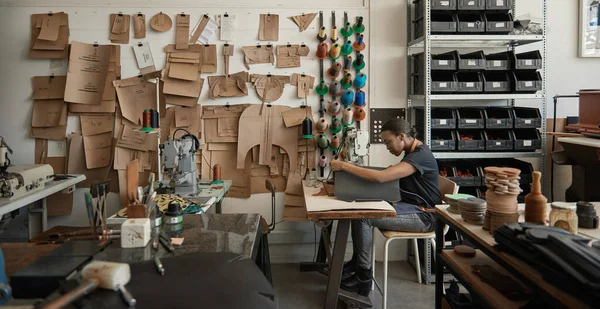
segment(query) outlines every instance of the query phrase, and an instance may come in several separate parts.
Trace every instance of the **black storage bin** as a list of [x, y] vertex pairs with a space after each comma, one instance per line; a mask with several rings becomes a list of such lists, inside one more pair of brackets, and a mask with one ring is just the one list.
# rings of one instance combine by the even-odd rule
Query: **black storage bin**
[[485, 20], [482, 14], [478, 13], [461, 13], [457, 15], [457, 24], [458, 22], [457, 32], [462, 33], [485, 33]]
[[516, 54], [514, 55], [513, 62], [513, 68], [516, 70], [536, 70], [542, 68], [542, 58], [541, 54], [539, 50], [527, 52]]
[[484, 136], [482, 130], [461, 130], [457, 130], [458, 145], [457, 147], [458, 151], [485, 151], [485, 143]]
[[483, 110], [478, 108], [461, 108], [456, 110], [457, 123], [459, 129], [482, 129], [485, 127], [484, 114]]
[[458, 54], [458, 69], [461, 71], [480, 71], [485, 70], [486, 66], [486, 59], [485, 55], [483, 51], [477, 51], [470, 53], [462, 54]]
[[419, 18], [424, 16], [425, 5], [425, 1], [430, 1], [430, 11], [452, 11], [456, 10], [457, 6], [457, 0], [414, 0], [415, 18]]
[[534, 151], [541, 148], [541, 139], [539, 131], [536, 129], [516, 129], [513, 131], [514, 139], [514, 147], [516, 151]]
[[483, 90], [483, 82], [482, 78], [481, 73], [477, 72], [456, 72], [457, 88], [457, 93], [481, 93]]
[[513, 86], [512, 90], [515, 92], [524, 93], [535, 93], [542, 89], [542, 79], [541, 74], [537, 71], [512, 71]]
[[510, 151], [514, 149], [513, 137], [510, 130], [486, 130], [484, 133], [486, 141], [486, 151]]
[[[451, 51], [453, 52], [443, 53], [444, 54], [431, 55], [431, 64], [430, 69], [433, 71], [457, 71], [458, 55], [458, 51]], [[418, 74], [424, 74], [424, 53], [419, 53], [414, 55], [412, 59], [413, 63], [413, 73]]]
[[510, 51], [505, 51], [507, 52], [503, 52], [485, 55], [486, 63], [486, 71], [492, 71], [503, 70], [505, 71], [510, 70], [512, 66], [511, 63], [514, 57], [514, 52]]
[[[445, 160], [441, 162], [441, 166], [448, 167], [453, 170], [454, 176], [447, 176], [446, 178], [456, 183], [460, 187], [480, 187], [482, 182], [483, 174], [483, 170], [479, 167], [464, 160]], [[437, 164], [440, 166], [440, 163]]]
[[514, 0], [485, 0], [485, 9], [488, 11], [507, 11], [512, 9], [513, 1]]
[[541, 114], [538, 108], [514, 107], [513, 110], [514, 126], [516, 129], [521, 128], [540, 128], [542, 119], [541, 118]]
[[439, 129], [431, 131], [431, 151], [456, 151], [456, 132], [453, 130], [442, 130]]
[[439, 173], [440, 176], [446, 178], [451, 179], [451, 177], [455, 177], [456, 173], [455, 168], [446, 164], [446, 160], [437, 160], [438, 167]]
[[[435, 72], [431, 72], [431, 93], [440, 94], [447, 94], [456, 93], [457, 89], [457, 84], [456, 80], [455, 73], [447, 72], [437, 72], [433, 71]], [[424, 94], [424, 75], [413, 74], [413, 94], [420, 95]]]
[[484, 110], [485, 123], [485, 127], [489, 129], [513, 129], [513, 124], [512, 109], [503, 107], [489, 107]]
[[484, 15], [486, 24], [485, 28], [487, 33], [496, 34], [507, 34], [511, 32], [514, 27], [514, 23], [512, 14], [508, 13], [509, 14], [503, 13], [487, 13]]
[[484, 87], [484, 93], [509, 93], [511, 89], [511, 83], [507, 73], [503, 71], [487, 71], [483, 73]]
[[[456, 129], [456, 110], [451, 108], [432, 108], [431, 113], [431, 129]], [[424, 111], [423, 107], [415, 107], [414, 110], [415, 114], [415, 118], [417, 126], [422, 125], [424, 120]]]
[[457, 9], [460, 10], [472, 11], [483, 10], [485, 9], [485, 0], [458, 0], [457, 5]]
[[[436, 13], [432, 12], [431, 17], [430, 30], [432, 34], [440, 34], [457, 33], [457, 23], [458, 25], [456, 14], [452, 13]], [[414, 40], [424, 36], [424, 18], [422, 17], [413, 21], [414, 25]]]

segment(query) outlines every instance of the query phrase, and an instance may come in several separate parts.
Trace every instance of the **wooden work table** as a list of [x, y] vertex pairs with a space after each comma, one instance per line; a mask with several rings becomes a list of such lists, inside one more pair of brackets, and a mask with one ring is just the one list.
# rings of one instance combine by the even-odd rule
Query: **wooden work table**
[[[504, 271], [507, 275], [515, 277], [533, 290], [570, 308], [589, 308], [589, 306], [582, 302], [576, 297], [564, 292], [557, 287], [545, 281], [540, 273], [528, 264], [517, 258], [503, 251], [498, 250], [494, 247], [496, 243], [489, 231], [484, 231], [481, 225], [475, 225], [463, 220], [460, 215], [447, 211], [448, 205], [437, 205], [436, 210], [436, 240], [442, 244], [444, 226], [448, 225], [455, 231], [463, 236], [479, 249], [477, 253], [478, 259], [485, 260], [485, 264]], [[474, 293], [480, 296], [490, 308], [519, 308], [522, 302], [515, 302], [511, 301], [499, 293], [492, 287], [484, 283], [479, 283], [472, 273], [466, 269], [471, 267], [465, 265], [465, 261], [458, 257], [450, 250], [443, 250], [443, 246], [437, 246], [436, 251], [436, 309], [442, 308], [443, 282], [443, 271], [444, 265], [456, 276]], [[591, 235], [597, 235], [597, 230], [580, 229], [580, 233], [587, 236]], [[523, 221], [522, 214], [519, 221]]]
[[[326, 298], [324, 308], [329, 309], [335, 309], [338, 303], [338, 297], [340, 293], [340, 285], [345, 252], [350, 225], [351, 220], [355, 219], [395, 217], [396, 213], [393, 207], [387, 202], [347, 202], [335, 199], [335, 197], [326, 195], [316, 196], [324, 186], [320, 181], [316, 187], [312, 187], [308, 186], [306, 181], [302, 182], [307, 214], [307, 218], [314, 221], [337, 220], [338, 222], [333, 254], [329, 252], [329, 245], [325, 244], [330, 266]], [[328, 238], [324, 238], [327, 242]]]

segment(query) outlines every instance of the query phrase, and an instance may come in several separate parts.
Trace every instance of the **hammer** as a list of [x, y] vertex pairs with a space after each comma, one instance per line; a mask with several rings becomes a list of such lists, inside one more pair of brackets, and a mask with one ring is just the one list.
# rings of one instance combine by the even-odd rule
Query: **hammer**
[[43, 307], [45, 309], [58, 309], [63, 308], [73, 302], [85, 295], [93, 291], [97, 288], [110, 289], [116, 291], [120, 291], [125, 301], [130, 307], [135, 305], [136, 300], [132, 298], [128, 291], [123, 288], [129, 282], [131, 274], [129, 264], [121, 263], [116, 263], [100, 261], [92, 261], [83, 268], [81, 272], [83, 280], [80, 286], [65, 294]]

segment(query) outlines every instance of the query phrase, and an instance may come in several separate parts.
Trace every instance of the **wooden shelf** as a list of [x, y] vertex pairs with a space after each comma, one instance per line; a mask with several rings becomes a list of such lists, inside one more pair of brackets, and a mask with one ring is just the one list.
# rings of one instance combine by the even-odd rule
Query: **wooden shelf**
[[508, 272], [481, 251], [477, 250], [476, 256], [472, 258], [467, 258], [458, 256], [451, 250], [442, 250], [442, 258], [451, 271], [459, 278], [460, 282], [467, 286], [470, 292], [474, 293], [487, 302], [491, 308], [497, 308], [501, 309], [512, 308], [519, 308], [529, 301], [513, 301], [507, 298], [494, 288], [481, 280], [479, 276], [472, 272], [471, 265], [488, 265], [506, 275], [510, 276], [514, 279]]

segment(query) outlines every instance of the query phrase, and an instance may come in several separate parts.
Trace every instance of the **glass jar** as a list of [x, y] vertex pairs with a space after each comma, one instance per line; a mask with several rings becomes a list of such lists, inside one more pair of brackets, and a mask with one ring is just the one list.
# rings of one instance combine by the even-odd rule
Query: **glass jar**
[[577, 234], [578, 218], [576, 212], [576, 205], [571, 203], [561, 202], [554, 202], [551, 204], [550, 221], [550, 226], [561, 228], [573, 234]]

